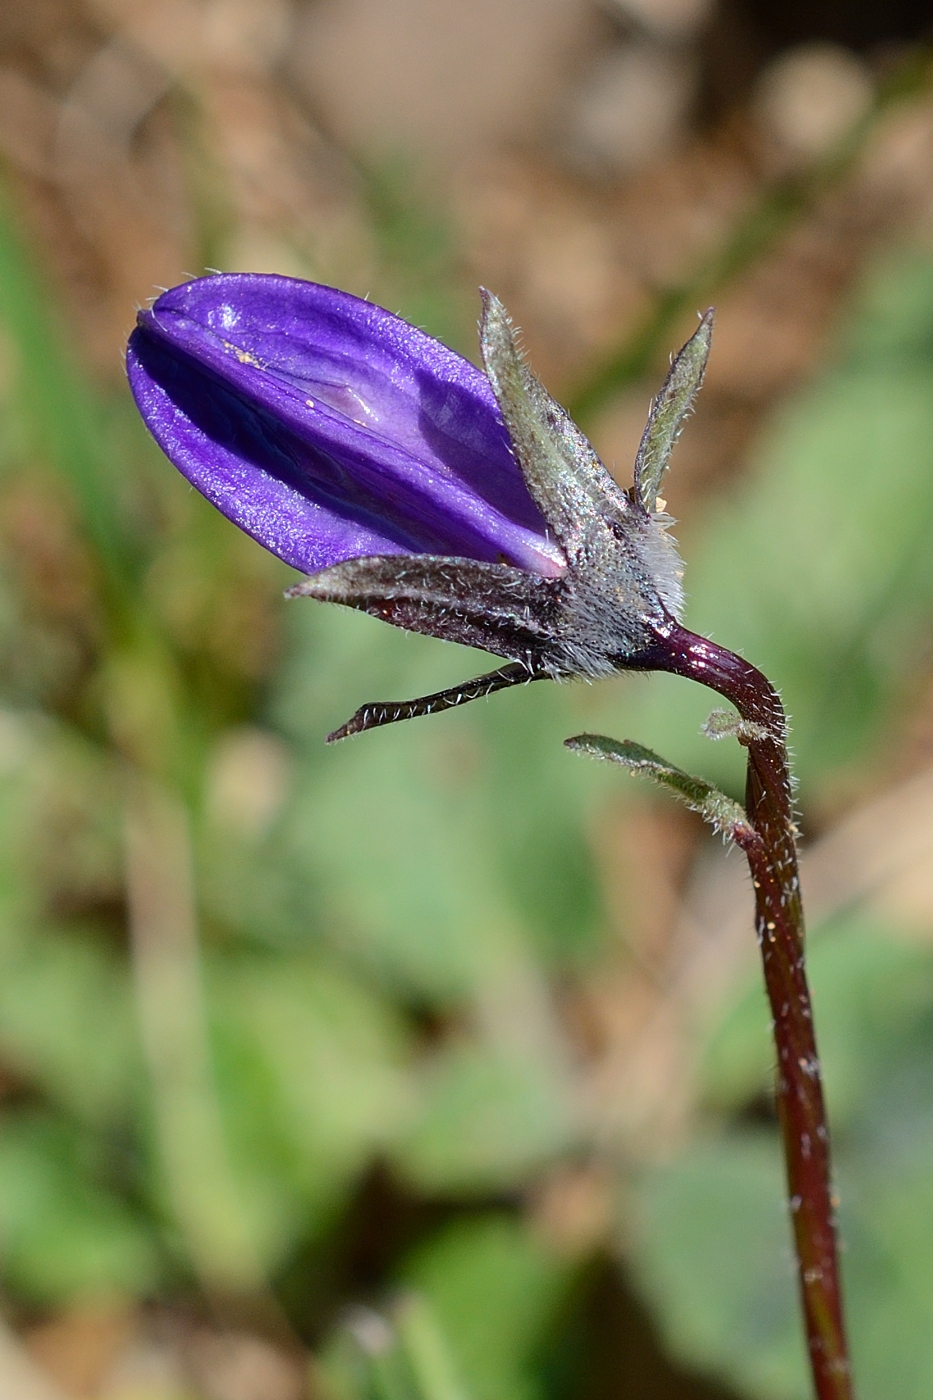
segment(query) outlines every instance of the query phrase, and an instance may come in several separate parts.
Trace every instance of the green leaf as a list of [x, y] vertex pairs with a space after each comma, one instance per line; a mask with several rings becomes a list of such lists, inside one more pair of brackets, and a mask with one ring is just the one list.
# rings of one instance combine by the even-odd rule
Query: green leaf
[[62, 932], [57, 935], [35, 932], [16, 953], [0, 958], [0, 1055], [8, 1068], [43, 1089], [53, 1101], [100, 1127], [124, 1120], [142, 1079], [126, 969], [103, 941]]
[[417, 1294], [409, 1294], [393, 1309], [393, 1318], [402, 1350], [407, 1358], [416, 1384], [416, 1393], [420, 1400], [468, 1400], [468, 1393], [462, 1385], [447, 1340], [432, 1308], [425, 1298]]
[[751, 838], [754, 834], [742, 808], [706, 780], [688, 774], [668, 763], [650, 750], [631, 740], [618, 741], [604, 736], [584, 734], [565, 740], [566, 746], [576, 752], [618, 763], [633, 773], [643, 773], [657, 783], [671, 791], [691, 810], [702, 816], [717, 832], [733, 839], [740, 837]]
[[532, 1363], [573, 1280], [570, 1266], [550, 1253], [521, 1222], [504, 1215], [489, 1215], [456, 1222], [425, 1242], [402, 1266], [400, 1280], [426, 1297], [447, 1340], [454, 1366], [476, 1400], [538, 1400], [543, 1392]]
[[[834, 1171], [841, 1203], [842, 1264], [855, 1374], [861, 1400], [925, 1400], [933, 1384], [933, 1339], [924, 1318], [933, 1280], [933, 952], [870, 917], [850, 914], [811, 934], [808, 961], [833, 1141]], [[766, 1400], [803, 1400], [811, 1394], [802, 1364], [778, 1132], [744, 1130], [727, 1123], [686, 1147], [669, 1165], [646, 1174], [639, 1188], [634, 1271], [673, 1349], [688, 1362], [726, 1378], [744, 1393]], [[756, 1101], [767, 1086], [773, 1064], [763, 996], [749, 983], [722, 1016], [703, 1059], [708, 1101], [737, 1111]]]
[[61, 1121], [30, 1114], [8, 1114], [0, 1118], [0, 1254], [6, 1284], [37, 1302], [61, 1304], [83, 1294], [122, 1293], [139, 1296], [151, 1290], [158, 1280], [161, 1265], [150, 1232], [119, 1198], [103, 1190], [93, 1179], [85, 1144]]
[[[274, 860], [283, 877], [267, 914], [297, 930], [297, 912], [314, 908], [313, 922], [304, 915], [305, 938], [325, 939], [417, 998], [444, 1005], [474, 994], [533, 951], [560, 963], [592, 951], [599, 928], [599, 899], [584, 827], [601, 794], [589, 775], [564, 759], [560, 742], [593, 694], [586, 687], [523, 687], [476, 705], [325, 749], [324, 735], [368, 694], [409, 695], [427, 692], [464, 674], [475, 674], [478, 654], [394, 631], [366, 617], [296, 601], [288, 609], [296, 637], [292, 660], [282, 680], [276, 714], [299, 754], [293, 777], [293, 798], [276, 834]], [[292, 878], [291, 913], [284, 906], [286, 869]]]
[[214, 959], [209, 980], [219, 1093], [232, 1165], [251, 1208], [258, 1249], [266, 1260], [277, 1262], [296, 1242], [321, 1232], [370, 1158], [393, 1141], [414, 1108], [406, 1071], [408, 1051], [406, 1028], [389, 1004], [348, 976], [307, 956]]
[[706, 1143], [695, 1143], [675, 1162], [648, 1175], [640, 1189], [633, 1260], [637, 1284], [650, 1304], [671, 1350], [688, 1364], [717, 1376], [758, 1400], [808, 1400], [811, 1394], [798, 1311], [779, 1143], [770, 1133], [732, 1133]]
[[402, 1173], [424, 1193], [461, 1196], [520, 1187], [529, 1176], [571, 1145], [574, 1139], [574, 1120], [554, 1065], [537, 1058], [470, 1045], [455, 1045], [441, 1052], [427, 1071], [422, 1112], [393, 1155]]
[[[87, 1123], [110, 1126], [125, 1121], [140, 1082], [140, 1065], [126, 959], [95, 911], [118, 902], [121, 893], [117, 795], [114, 768], [105, 753], [69, 729], [33, 715], [0, 714], [0, 748], [6, 746], [5, 760], [0, 757], [0, 1058], [10, 1071]], [[51, 919], [47, 909], [70, 902], [89, 908], [86, 917]]]
[[469, 1400], [431, 1303], [422, 1295], [408, 1291], [383, 1313], [357, 1306], [345, 1316], [344, 1324], [319, 1353], [318, 1364], [327, 1384], [327, 1392], [339, 1400]]

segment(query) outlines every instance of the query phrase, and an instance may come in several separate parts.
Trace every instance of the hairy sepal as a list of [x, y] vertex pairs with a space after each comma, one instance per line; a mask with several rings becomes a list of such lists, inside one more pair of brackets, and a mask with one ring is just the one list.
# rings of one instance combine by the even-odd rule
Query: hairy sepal
[[[587, 617], [589, 635], [603, 634], [606, 654], [621, 658], [643, 646], [644, 628], [663, 626], [666, 618], [680, 619], [683, 610], [682, 565], [667, 528], [673, 521], [663, 513], [644, 511], [636, 499], [619, 487], [581, 431], [526, 365], [507, 311], [493, 294], [484, 290], [481, 344], [484, 363], [528, 490], [546, 518], [568, 560], [567, 583], [578, 605], [573, 611]], [[600, 614], [606, 621], [594, 628]]]
[[414, 555], [385, 555], [353, 560], [313, 574], [289, 591], [289, 596], [308, 596], [321, 601], [338, 603], [372, 615], [402, 629], [472, 646], [520, 663], [532, 674], [564, 674], [558, 641], [560, 583], [508, 566], [444, 556]]
[[699, 328], [672, 360], [671, 368], [659, 394], [652, 405], [635, 463], [635, 495], [643, 509], [651, 515], [663, 509], [663, 503], [659, 508], [658, 494], [662, 479], [669, 465], [672, 451], [701, 386], [710, 350], [714, 310], [710, 308], [702, 315]]

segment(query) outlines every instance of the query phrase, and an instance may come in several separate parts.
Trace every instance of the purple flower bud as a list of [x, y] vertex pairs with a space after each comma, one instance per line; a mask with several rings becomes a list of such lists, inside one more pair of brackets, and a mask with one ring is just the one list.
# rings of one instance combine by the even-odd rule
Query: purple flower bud
[[525, 365], [503, 306], [486, 292], [480, 342], [487, 375], [396, 316], [338, 290], [277, 276], [244, 274], [205, 278], [168, 291], [140, 319], [128, 350], [128, 375], [136, 401], [155, 438], [182, 473], [227, 516], [275, 554], [310, 576], [290, 592], [361, 609], [403, 628], [482, 648], [512, 663], [465, 686], [406, 704], [367, 706], [331, 738], [464, 702], [516, 682], [657, 667], [681, 605], [680, 567], [657, 490], [677, 436], [702, 378], [710, 341], [711, 315], [679, 354], [655, 405], [636, 462], [636, 488], [626, 493], [613, 480], [585, 438]]
[[565, 563], [524, 484], [489, 382], [481, 372], [445, 346], [383, 309], [341, 291], [277, 275], [231, 274], [200, 279], [167, 291], [140, 318], [126, 357], [131, 389], [151, 432], [181, 473], [227, 516], [276, 555], [306, 574], [360, 556], [421, 553], [506, 562], [549, 577], [561, 573]]

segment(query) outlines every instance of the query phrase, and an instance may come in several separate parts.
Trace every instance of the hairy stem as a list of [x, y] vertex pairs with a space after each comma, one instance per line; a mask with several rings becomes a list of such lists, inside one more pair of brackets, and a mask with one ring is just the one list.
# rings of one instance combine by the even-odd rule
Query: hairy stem
[[784, 1145], [790, 1207], [811, 1365], [817, 1400], [852, 1400], [853, 1394], [845, 1332], [830, 1166], [830, 1145], [811, 1006], [804, 961], [804, 931], [783, 708], [776, 692], [764, 675], [740, 657], [680, 627], [674, 627], [650, 665], [687, 677], [712, 688], [731, 702], [748, 725], [736, 735], [748, 750], [746, 806], [752, 832], [735, 837], [746, 853], [755, 890], [756, 922], [777, 1052], [776, 1098]]

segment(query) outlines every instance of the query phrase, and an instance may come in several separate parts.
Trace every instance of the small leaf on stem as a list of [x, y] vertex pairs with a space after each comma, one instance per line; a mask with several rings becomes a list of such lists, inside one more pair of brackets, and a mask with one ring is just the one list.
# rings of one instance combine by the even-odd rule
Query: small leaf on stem
[[775, 737], [773, 733], [765, 726], [744, 718], [734, 712], [716, 709], [709, 716], [703, 727], [703, 732], [708, 739], [715, 741], [731, 737], [738, 740], [740, 744], [747, 746], [751, 743], [764, 741]]
[[617, 741], [605, 736], [585, 734], [564, 741], [566, 747], [593, 757], [616, 762], [634, 772], [642, 772], [659, 784], [674, 792], [689, 809], [698, 813], [719, 833], [743, 846], [755, 839], [755, 833], [742, 807], [706, 780], [686, 773], [663, 759], [652, 751], [631, 740]]

